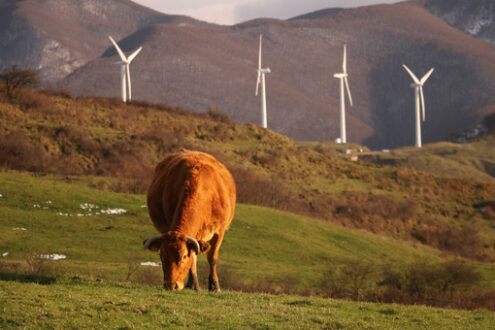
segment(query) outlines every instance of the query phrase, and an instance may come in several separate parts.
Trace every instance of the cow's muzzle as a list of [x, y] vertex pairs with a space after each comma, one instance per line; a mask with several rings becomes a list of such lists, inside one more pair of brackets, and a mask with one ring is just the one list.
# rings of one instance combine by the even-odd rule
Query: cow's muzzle
[[184, 286], [184, 284], [179, 282], [165, 282], [163, 286], [164, 286], [164, 289], [169, 290], [182, 290]]

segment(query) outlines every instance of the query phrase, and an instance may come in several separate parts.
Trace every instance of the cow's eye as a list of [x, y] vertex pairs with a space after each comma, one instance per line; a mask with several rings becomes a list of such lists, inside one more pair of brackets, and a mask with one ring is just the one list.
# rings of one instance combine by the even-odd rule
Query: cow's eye
[[184, 254], [183, 259], [186, 259], [187, 257], [187, 255], [185, 255]]

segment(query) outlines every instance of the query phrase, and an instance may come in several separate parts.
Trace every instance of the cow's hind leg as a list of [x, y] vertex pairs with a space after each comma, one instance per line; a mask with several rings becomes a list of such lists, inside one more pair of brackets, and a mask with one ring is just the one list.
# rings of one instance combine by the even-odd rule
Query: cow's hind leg
[[223, 238], [223, 233], [215, 234], [210, 241], [211, 248], [208, 252], [207, 258], [210, 266], [209, 283], [209, 291], [219, 292], [221, 291], [216, 270], [216, 265], [218, 258], [219, 251]]
[[198, 278], [197, 273], [197, 256], [193, 251], [192, 256], [193, 259], [191, 267], [189, 271], [188, 281], [186, 285], [186, 288], [194, 289], [194, 290], [198, 291], [200, 290]]

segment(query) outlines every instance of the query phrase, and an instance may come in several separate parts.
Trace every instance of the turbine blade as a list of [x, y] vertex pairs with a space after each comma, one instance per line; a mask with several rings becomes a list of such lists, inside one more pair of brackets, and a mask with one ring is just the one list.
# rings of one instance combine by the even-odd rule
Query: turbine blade
[[403, 66], [405, 69], [409, 74], [413, 80], [416, 84], [421, 84], [419, 80], [409, 68], [404, 64], [403, 65]]
[[353, 106], [353, 102], [351, 92], [350, 90], [348, 81], [347, 76], [344, 79], [344, 80], [347, 92], [349, 99], [350, 105]]
[[115, 41], [110, 35], [109, 38], [112, 43], [116, 49], [122, 61], [127, 62], [127, 58], [126, 57], [118, 45]]
[[139, 47], [135, 52], [128, 57], [128, 62], [131, 63], [134, 58], [139, 54], [143, 47]]
[[433, 72], [434, 70], [434, 68], [433, 68], [421, 79], [420, 83], [423, 84], [426, 82]]
[[421, 101], [422, 111], [422, 117], [424, 123], [425, 120], [425, 102], [424, 97], [423, 88], [421, 85], [420, 90]]
[[261, 70], [262, 60], [262, 34], [260, 34], [259, 41], [259, 54], [258, 69]]
[[343, 58], [343, 73], [346, 74], [347, 72], [347, 60], [346, 49], [346, 45], [344, 45]]
[[256, 87], [255, 95], [257, 96], [259, 91], [259, 88], [261, 80], [261, 72], [258, 72], [258, 76], [257, 80]]

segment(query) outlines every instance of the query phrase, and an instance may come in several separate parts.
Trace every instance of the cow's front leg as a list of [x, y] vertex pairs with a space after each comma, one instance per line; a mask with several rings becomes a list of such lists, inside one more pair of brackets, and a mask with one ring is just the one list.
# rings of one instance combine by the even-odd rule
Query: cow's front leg
[[186, 285], [186, 287], [198, 291], [200, 290], [198, 278], [197, 273], [197, 257], [196, 253], [192, 252], [191, 252], [193, 260], [192, 263], [191, 267], [189, 271], [188, 281]]
[[221, 291], [216, 270], [216, 262], [217, 264], [219, 250], [223, 239], [223, 233], [219, 234], [215, 234], [210, 242], [211, 248], [208, 252], [207, 258], [210, 266], [209, 285], [209, 291], [217, 292]]

